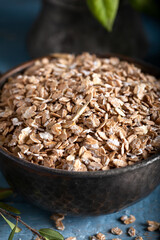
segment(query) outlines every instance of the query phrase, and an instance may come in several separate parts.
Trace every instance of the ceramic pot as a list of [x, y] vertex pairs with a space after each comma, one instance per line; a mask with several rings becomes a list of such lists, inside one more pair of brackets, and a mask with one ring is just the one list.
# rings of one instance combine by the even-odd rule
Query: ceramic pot
[[31, 57], [37, 57], [56, 52], [83, 53], [81, 52], [87, 51], [101, 54], [102, 53], [113, 52], [123, 54], [134, 57], [143, 57], [146, 55], [147, 47], [147, 41], [144, 33], [140, 15], [139, 13], [132, 9], [127, 0], [120, 1], [120, 6], [112, 32], [110, 33], [97, 21], [89, 11], [85, 0], [43, 0], [41, 12], [29, 35], [28, 42], [28, 47]]

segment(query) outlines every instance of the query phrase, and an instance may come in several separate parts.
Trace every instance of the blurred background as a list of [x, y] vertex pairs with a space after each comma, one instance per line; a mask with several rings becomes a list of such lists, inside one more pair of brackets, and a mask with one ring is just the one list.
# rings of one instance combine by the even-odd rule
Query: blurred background
[[[0, 71], [3, 72], [14, 66], [30, 59], [31, 58], [47, 54], [51, 52], [72, 52], [76, 53], [84, 51], [88, 51], [98, 53], [107, 53], [105, 52], [119, 53], [142, 59], [155, 65], [160, 66], [160, 16], [159, 1], [148, 1], [156, 3], [157, 10], [156, 14], [149, 5], [148, 9], [139, 9], [142, 11], [139, 11], [129, 4], [129, 0], [121, 0], [120, 3], [117, 16], [114, 23], [112, 31], [108, 32], [93, 16], [91, 12], [88, 8], [85, 0], [27, 0], [14, 0], [10, 1], [0, 0]], [[139, 0], [144, 2], [149, 0]], [[133, 0], [133, 1], [137, 2], [138, 0]]]
[[[114, 23], [112, 31], [108, 32], [93, 16], [91, 12], [88, 8], [85, 0], [14, 0], [10, 1], [0, 0], [0, 71], [3, 72], [14, 66], [30, 59], [31, 58], [41, 56], [53, 52], [72, 52], [76, 53], [86, 51], [105, 54], [106, 52], [118, 53], [142, 59], [155, 65], [160, 66], [160, 9], [158, 9], [160, 1], [151, 1], [156, 3], [157, 11], [156, 13], [151, 9], [139, 9], [142, 11], [139, 11], [129, 4], [129, 0], [121, 0], [119, 6], [118, 13]], [[139, 0], [144, 2], [149, 0]], [[138, 0], [133, 0], [133, 1], [137, 2]]]

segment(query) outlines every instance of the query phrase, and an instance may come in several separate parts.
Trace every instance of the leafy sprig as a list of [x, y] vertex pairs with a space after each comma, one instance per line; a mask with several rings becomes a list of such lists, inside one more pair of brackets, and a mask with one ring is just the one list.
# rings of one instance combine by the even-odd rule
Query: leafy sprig
[[[95, 18], [109, 31], [111, 31], [117, 14], [119, 6], [119, 4], [121, 0], [86, 0], [89, 9]], [[134, 9], [138, 10], [139, 11], [145, 12], [155, 16], [159, 16], [159, 11], [158, 4], [154, 3], [156, 2], [152, 0], [128, 0], [128, 1]]]
[[[11, 229], [12, 230], [9, 236], [8, 240], [12, 240], [14, 237], [15, 233], [19, 233], [21, 230], [22, 229], [18, 227], [18, 224], [19, 222], [27, 228], [34, 234], [40, 238], [38, 239], [45, 240], [64, 240], [64, 237], [58, 232], [54, 230], [49, 228], [45, 228], [38, 230], [35, 229], [30, 226], [23, 221], [19, 215], [20, 213], [20, 211], [12, 206], [8, 205], [2, 201], [0, 203], [0, 216], [4, 219]], [[10, 189], [4, 188], [0, 188], [0, 200], [3, 200], [11, 195], [14, 192]], [[7, 219], [8, 216], [16, 220], [16, 224]], [[14, 215], [15, 214], [17, 215]]]
[[117, 13], [119, 4], [119, 0], [87, 0], [87, 3], [89, 8], [91, 12], [98, 21], [109, 31], [113, 30], [112, 29], [113, 24]]

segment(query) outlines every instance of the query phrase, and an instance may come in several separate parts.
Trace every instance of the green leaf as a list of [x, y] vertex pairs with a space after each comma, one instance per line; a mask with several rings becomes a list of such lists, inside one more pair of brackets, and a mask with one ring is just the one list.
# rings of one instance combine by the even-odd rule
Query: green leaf
[[12, 240], [16, 231], [16, 230], [18, 223], [17, 221], [16, 224], [12, 231], [11, 232], [9, 236], [8, 240]]
[[12, 189], [8, 188], [0, 188], [0, 200], [4, 199], [8, 197], [13, 193]]
[[64, 240], [64, 237], [58, 232], [49, 228], [42, 228], [44, 229], [40, 229], [39, 232], [40, 234], [48, 240]]
[[19, 210], [15, 208], [14, 207], [2, 202], [0, 202], [0, 208], [4, 209], [10, 212], [17, 214], [21, 214]]
[[117, 13], [119, 4], [119, 0], [87, 0], [87, 3], [90, 10], [96, 19], [109, 31], [113, 30], [112, 29], [113, 24]]
[[158, 4], [156, 4], [156, 1], [152, 0], [129, 0], [130, 2], [130, 3], [135, 10], [147, 13], [152, 15], [159, 16], [159, 13], [160, 9], [158, 8]]
[[[16, 225], [8, 220], [9, 219], [6, 219], [2, 213], [0, 213], [3, 218], [8, 224], [12, 230], [13, 230]], [[17, 233], [21, 231], [22, 230], [18, 227], [17, 226], [15, 232]]]

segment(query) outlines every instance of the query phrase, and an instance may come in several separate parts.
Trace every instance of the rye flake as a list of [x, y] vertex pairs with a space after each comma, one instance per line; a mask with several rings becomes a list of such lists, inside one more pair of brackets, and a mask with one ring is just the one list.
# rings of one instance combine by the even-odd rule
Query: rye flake
[[148, 231], [155, 231], [159, 229], [160, 231], [160, 223], [153, 221], [148, 220], [147, 222], [148, 224], [148, 229], [147, 227]]
[[157, 151], [159, 147], [160, 117], [160, 85], [158, 81], [155, 77], [143, 73], [140, 69], [133, 65], [115, 58], [103, 59], [86, 53], [77, 56], [68, 54], [56, 54], [50, 59], [45, 58], [36, 62], [22, 73], [10, 77], [1, 92], [0, 99], [0, 144], [9, 151], [17, 156], [33, 163], [53, 168], [69, 170], [70, 171], [87, 171], [108, 170], [114, 168], [118, 168], [133, 164], [146, 158]]
[[54, 214], [50, 217], [55, 223], [55, 225], [57, 229], [62, 231], [66, 228], [65, 227], [63, 223], [62, 220], [64, 220], [65, 216], [62, 214]]
[[111, 233], [115, 235], [122, 235], [123, 233], [123, 232], [120, 228], [116, 227], [115, 227], [111, 229]]
[[129, 217], [126, 215], [122, 216], [120, 219], [123, 223], [127, 225], [135, 222], [136, 220], [135, 216], [131, 215]]

